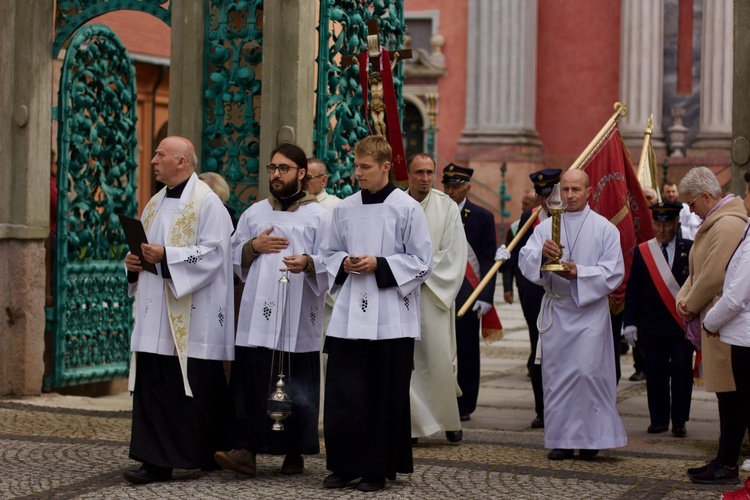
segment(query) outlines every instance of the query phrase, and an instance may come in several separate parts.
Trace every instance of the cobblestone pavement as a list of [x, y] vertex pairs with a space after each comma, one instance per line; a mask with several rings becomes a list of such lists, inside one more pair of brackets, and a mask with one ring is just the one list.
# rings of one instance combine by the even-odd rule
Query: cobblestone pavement
[[[365, 494], [351, 488], [340, 490], [323, 489], [321, 482], [326, 475], [324, 446], [320, 455], [306, 458], [306, 472], [296, 477], [280, 475], [281, 457], [259, 457], [257, 478], [245, 479], [229, 472], [175, 471], [175, 481], [133, 487], [122, 479], [122, 473], [138, 465], [128, 459], [130, 423], [130, 400], [128, 394], [96, 399], [49, 395], [21, 400], [0, 399], [0, 498], [356, 498], [461, 499], [515, 498], [620, 498], [625, 499], [648, 498], [687, 499], [719, 498], [720, 492], [736, 488], [694, 485], [688, 479], [684, 471], [713, 457], [719, 430], [715, 397], [696, 388], [687, 438], [677, 439], [669, 434], [647, 435], [648, 417], [644, 382], [633, 383], [626, 380], [632, 372], [632, 358], [622, 357], [624, 380], [619, 383], [618, 407], [629, 435], [628, 447], [604, 451], [592, 461], [575, 460], [548, 461], [543, 446], [543, 431], [528, 427], [534, 416], [530, 382], [526, 375], [525, 361], [529, 347], [526, 329], [518, 306], [502, 305], [499, 310], [505, 329], [505, 339], [483, 347], [482, 384], [479, 407], [464, 428], [464, 440], [457, 444], [448, 443], [441, 434], [422, 439], [414, 449], [415, 469], [412, 475], [401, 475], [381, 492]], [[743, 482], [748, 473], [740, 473]]]

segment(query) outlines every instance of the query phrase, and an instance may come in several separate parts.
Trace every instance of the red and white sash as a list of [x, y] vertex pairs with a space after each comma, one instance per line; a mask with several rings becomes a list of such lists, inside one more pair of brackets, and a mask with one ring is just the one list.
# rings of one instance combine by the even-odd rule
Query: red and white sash
[[676, 308], [676, 296], [680, 289], [679, 285], [674, 277], [667, 261], [662, 253], [659, 245], [655, 238], [649, 240], [638, 245], [640, 251], [661, 299], [677, 323], [682, 326], [683, 320], [678, 314]]

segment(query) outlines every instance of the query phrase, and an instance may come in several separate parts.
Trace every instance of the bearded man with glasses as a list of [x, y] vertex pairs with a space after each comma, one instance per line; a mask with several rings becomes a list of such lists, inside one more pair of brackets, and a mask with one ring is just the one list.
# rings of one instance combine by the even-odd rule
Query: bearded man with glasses
[[[235, 357], [230, 380], [234, 413], [229, 435], [234, 449], [215, 453], [215, 460], [223, 468], [250, 476], [256, 475], [256, 454], [286, 455], [281, 468], [282, 474], [300, 474], [305, 470], [302, 455], [319, 454], [318, 423], [320, 388], [320, 356], [325, 292], [328, 286], [326, 269], [318, 253], [330, 225], [331, 215], [314, 197], [302, 190], [302, 180], [307, 173], [306, 155], [297, 145], [282, 143], [273, 152], [268, 166], [270, 197], [255, 203], [243, 213], [231, 241], [234, 271], [242, 280], [252, 284], [244, 288], [237, 326]], [[269, 383], [270, 375], [279, 373], [282, 358], [288, 376], [286, 390], [292, 401], [291, 415], [284, 420], [284, 432], [272, 431], [272, 421], [267, 414], [268, 399], [273, 389]], [[281, 276], [280, 271], [290, 271], [286, 307], [280, 309], [277, 284]], [[278, 333], [282, 320], [288, 325]]]

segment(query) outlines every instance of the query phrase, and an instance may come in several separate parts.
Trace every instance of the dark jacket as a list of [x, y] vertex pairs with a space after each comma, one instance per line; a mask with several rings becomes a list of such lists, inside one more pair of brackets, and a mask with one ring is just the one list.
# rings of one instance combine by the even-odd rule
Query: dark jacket
[[[684, 336], [684, 332], [667, 308], [657, 290], [639, 248], [636, 247], [626, 292], [623, 322], [624, 326], [637, 326], [639, 338], [643, 335], [672, 336]], [[689, 275], [689, 256], [693, 241], [682, 239], [678, 233], [676, 244], [674, 260], [671, 270], [674, 277], [681, 287]]]
[[[494, 264], [494, 255], [497, 247], [494, 217], [490, 211], [471, 202], [467, 199], [461, 212], [461, 216], [467, 240], [477, 257], [481, 272], [478, 278], [479, 282], [488, 273]], [[458, 307], [462, 305], [474, 289], [465, 277], [456, 300]], [[492, 304], [494, 299], [495, 281], [494, 276], [477, 299]]]

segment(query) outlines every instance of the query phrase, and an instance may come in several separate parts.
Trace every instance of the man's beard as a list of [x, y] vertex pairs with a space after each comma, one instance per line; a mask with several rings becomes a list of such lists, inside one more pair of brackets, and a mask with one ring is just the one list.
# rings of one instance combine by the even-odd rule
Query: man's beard
[[273, 182], [269, 182], [269, 188], [272, 195], [278, 199], [287, 198], [297, 193], [299, 190], [298, 179], [294, 179], [287, 183], [280, 182], [284, 184], [281, 186], [274, 186]]

